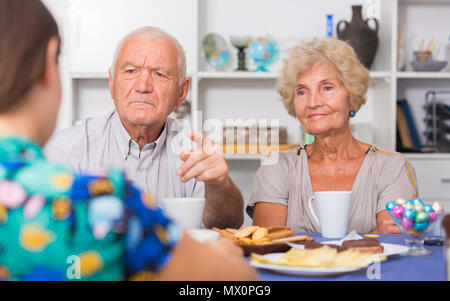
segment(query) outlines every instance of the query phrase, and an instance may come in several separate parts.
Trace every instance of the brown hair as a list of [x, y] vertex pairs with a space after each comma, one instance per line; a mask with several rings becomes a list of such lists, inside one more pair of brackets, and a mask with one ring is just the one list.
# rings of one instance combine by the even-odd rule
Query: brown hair
[[49, 41], [52, 37], [56, 37], [60, 40], [57, 23], [48, 10], [40, 0], [0, 0], [0, 113], [6, 112], [17, 106], [27, 93], [41, 77], [44, 71], [46, 61], [47, 47]]

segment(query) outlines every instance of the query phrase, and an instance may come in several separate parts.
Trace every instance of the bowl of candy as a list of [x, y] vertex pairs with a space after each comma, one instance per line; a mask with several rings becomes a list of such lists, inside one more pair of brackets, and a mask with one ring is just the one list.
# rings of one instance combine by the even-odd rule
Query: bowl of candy
[[405, 237], [405, 241], [409, 249], [407, 252], [401, 255], [414, 255], [412, 256], [428, 255], [432, 252], [424, 247], [424, 240], [431, 225], [438, 220], [443, 211], [443, 205], [439, 202], [434, 202], [432, 205], [426, 204], [419, 198], [407, 201], [401, 198], [397, 198], [396, 200], [388, 202], [386, 206], [387, 211], [397, 226]]

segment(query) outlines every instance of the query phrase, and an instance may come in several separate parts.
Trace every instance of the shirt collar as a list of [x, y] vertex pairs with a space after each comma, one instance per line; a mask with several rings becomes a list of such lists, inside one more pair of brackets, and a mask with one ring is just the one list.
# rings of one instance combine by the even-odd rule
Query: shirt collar
[[[132, 145], [134, 142], [129, 134], [126, 130], [121, 121], [117, 112], [115, 110], [113, 117], [112, 116], [115, 129], [116, 137], [122, 157], [125, 160], [130, 153]], [[149, 148], [154, 148], [152, 156], [152, 159], [159, 154], [166, 141], [167, 132], [168, 128], [167, 123], [167, 119], [160, 135], [157, 140], [144, 146], [143, 151]], [[150, 147], [153, 143], [156, 147]]]
[[123, 159], [126, 159], [129, 154], [132, 141], [132, 139], [124, 127], [120, 119], [117, 111], [114, 111], [114, 113], [112, 117], [113, 126], [115, 135], [114, 135], [116, 139]]

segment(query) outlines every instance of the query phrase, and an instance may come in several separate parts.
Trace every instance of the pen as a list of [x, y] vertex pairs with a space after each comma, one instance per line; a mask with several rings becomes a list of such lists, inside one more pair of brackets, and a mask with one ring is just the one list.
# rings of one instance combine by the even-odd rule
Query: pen
[[420, 44], [420, 47], [418, 57], [418, 61], [422, 61], [423, 59], [423, 52], [424, 40], [422, 40]]
[[432, 46], [432, 44], [434, 41], [434, 37], [433, 37], [428, 44], [425, 51], [432, 51], [430, 50]]
[[428, 60], [428, 57], [431, 56], [432, 53], [436, 47], [436, 46], [434, 43], [430, 49], [426, 51], [425, 58], [425, 60]]

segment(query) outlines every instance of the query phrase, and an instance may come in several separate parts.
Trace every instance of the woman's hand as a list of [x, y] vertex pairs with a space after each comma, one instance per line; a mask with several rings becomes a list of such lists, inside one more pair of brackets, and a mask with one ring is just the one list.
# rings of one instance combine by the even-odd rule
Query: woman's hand
[[401, 234], [400, 230], [398, 228], [387, 212], [386, 210], [381, 210], [376, 216], [377, 224], [377, 228], [371, 231], [371, 233], [390, 234]]

